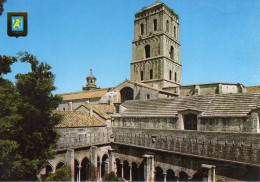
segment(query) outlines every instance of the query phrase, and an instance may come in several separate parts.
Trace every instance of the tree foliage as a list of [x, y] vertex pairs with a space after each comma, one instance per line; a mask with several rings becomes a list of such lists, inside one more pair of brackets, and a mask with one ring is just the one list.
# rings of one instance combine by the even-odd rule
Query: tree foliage
[[117, 177], [115, 173], [116, 172], [111, 171], [113, 172], [107, 173], [105, 175], [103, 181], [123, 181]]
[[4, 9], [3, 8], [3, 3], [7, 2], [5, 1], [7, 0], [0, 0], [0, 16], [1, 16]]
[[67, 165], [63, 165], [63, 166], [56, 170], [55, 173], [48, 172], [50, 173], [41, 176], [41, 180], [44, 181], [68, 181], [70, 180], [69, 176], [70, 174], [70, 170], [68, 166]]
[[[26, 52], [24, 53], [18, 53], [18, 57], [0, 56], [0, 141], [0, 180], [37, 180], [37, 175], [43, 167], [47, 165], [49, 159], [53, 158], [55, 154], [54, 148], [55, 149], [58, 138], [58, 134], [54, 128], [54, 127], [61, 119], [60, 115], [52, 114], [52, 110], [57, 107], [61, 100], [61, 98], [51, 93], [56, 88], [53, 86], [54, 80], [54, 76], [50, 70], [51, 68], [47, 63], [39, 63], [36, 57]], [[16, 74], [16, 84], [14, 84], [8, 80], [3, 78], [3, 74], [9, 73], [11, 71], [10, 66], [19, 59], [22, 62], [26, 62], [31, 64], [31, 71], [25, 74]]]

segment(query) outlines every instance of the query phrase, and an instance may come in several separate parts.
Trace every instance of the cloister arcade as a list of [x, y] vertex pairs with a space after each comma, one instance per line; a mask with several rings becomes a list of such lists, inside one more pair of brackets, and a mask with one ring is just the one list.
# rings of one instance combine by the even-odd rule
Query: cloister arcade
[[[114, 165], [114, 169], [111, 171], [109, 161], [110, 157], [108, 153], [105, 153], [101, 155], [97, 155], [96, 160], [96, 164], [91, 164], [91, 156], [85, 156], [80, 158], [74, 158], [74, 181], [89, 181], [93, 175], [91, 170], [91, 166], [96, 166], [95, 175], [98, 181], [102, 181], [105, 174], [114, 171], [117, 176], [118, 177], [123, 180], [132, 181], [145, 181], [144, 172], [144, 168], [145, 164], [144, 161], [137, 160], [137, 161], [132, 160], [128, 160], [125, 158], [116, 156], [113, 161]], [[176, 166], [171, 167], [168, 165], [164, 166], [163, 164], [159, 165], [156, 163], [159, 166], [155, 166], [154, 171], [154, 181], [187, 181], [189, 180], [194, 181], [199, 180], [203, 180], [203, 175], [201, 172], [193, 173], [192, 174], [188, 171], [183, 170], [181, 171], [176, 170]], [[49, 165], [45, 168], [46, 173], [50, 172], [54, 172], [67, 162], [61, 161], [57, 161]]]

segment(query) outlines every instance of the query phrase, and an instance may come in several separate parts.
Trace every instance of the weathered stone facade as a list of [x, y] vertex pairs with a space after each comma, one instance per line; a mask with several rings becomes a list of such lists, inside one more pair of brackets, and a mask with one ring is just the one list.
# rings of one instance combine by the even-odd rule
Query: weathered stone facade
[[135, 34], [133, 42], [133, 56], [131, 64], [131, 80], [148, 84], [154, 87], [160, 88], [174, 86], [181, 84], [181, 72], [180, 53], [179, 30], [179, 17], [169, 8], [165, 4], [156, 2], [153, 6], [146, 8], [135, 14]]

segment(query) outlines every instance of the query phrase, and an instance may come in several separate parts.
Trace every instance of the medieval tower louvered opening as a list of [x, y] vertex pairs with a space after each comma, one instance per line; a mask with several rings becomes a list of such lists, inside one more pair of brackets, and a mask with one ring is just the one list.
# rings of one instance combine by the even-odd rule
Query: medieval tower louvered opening
[[133, 51], [131, 66], [131, 80], [148, 84], [154, 87], [162, 88], [181, 85], [181, 80], [182, 66], [180, 60], [180, 52], [179, 31], [179, 18], [177, 14], [171, 9], [167, 7], [164, 3], [157, 2], [149, 7], [143, 9], [139, 12], [135, 14], [135, 18], [134, 25], [135, 28], [134, 33], [134, 40], [132, 41]]

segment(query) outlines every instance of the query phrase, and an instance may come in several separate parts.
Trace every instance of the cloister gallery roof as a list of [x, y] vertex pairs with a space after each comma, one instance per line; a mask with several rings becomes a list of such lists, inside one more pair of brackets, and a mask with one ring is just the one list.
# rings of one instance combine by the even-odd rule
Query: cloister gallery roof
[[60, 123], [57, 126], [56, 124], [56, 128], [63, 128], [88, 127], [97, 127], [106, 126], [106, 124], [98, 119], [96, 116], [90, 116], [90, 114], [86, 112], [82, 111], [53, 111], [53, 113], [57, 113], [62, 115], [62, 119]]
[[260, 93], [245, 93], [241, 94], [217, 95], [208, 95], [190, 96], [186, 96], [176, 97], [164, 99], [144, 100], [132, 101], [127, 101], [121, 105], [128, 108], [122, 112], [121, 116], [130, 117], [176, 117], [179, 112], [187, 110], [193, 110], [201, 112], [201, 117], [247, 117], [250, 112], [254, 109], [260, 109]]

